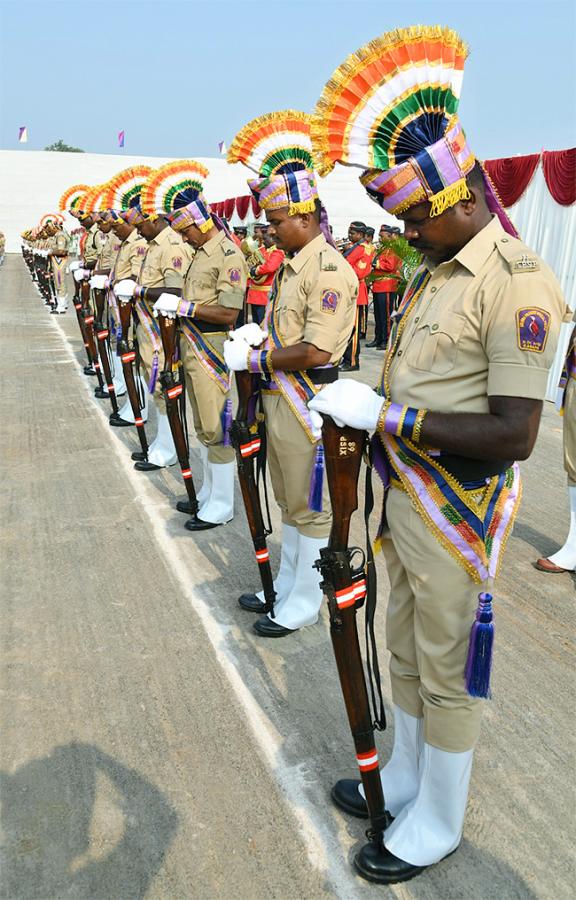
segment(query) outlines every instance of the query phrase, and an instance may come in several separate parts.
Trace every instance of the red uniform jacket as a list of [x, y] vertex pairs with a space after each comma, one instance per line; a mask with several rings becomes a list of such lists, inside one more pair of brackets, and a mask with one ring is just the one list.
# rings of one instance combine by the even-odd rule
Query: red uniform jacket
[[375, 279], [372, 283], [372, 287], [373, 293], [396, 293], [401, 275], [402, 261], [391, 249], [386, 248], [375, 257], [373, 264], [374, 271], [378, 273], [382, 271], [382, 277]]
[[260, 251], [264, 258], [264, 262], [255, 268], [255, 272], [257, 276], [266, 276], [261, 282], [257, 284], [250, 278], [248, 278], [247, 285], [247, 303], [254, 305], [266, 305], [273, 280], [276, 273], [284, 261], [284, 252], [273, 246], [267, 249], [261, 246]]
[[353, 245], [344, 252], [344, 256], [353, 269], [359, 280], [359, 289], [357, 299], [357, 306], [363, 306], [368, 304], [368, 293], [365, 279], [371, 270], [371, 266], [372, 256], [365, 243], [358, 243]]

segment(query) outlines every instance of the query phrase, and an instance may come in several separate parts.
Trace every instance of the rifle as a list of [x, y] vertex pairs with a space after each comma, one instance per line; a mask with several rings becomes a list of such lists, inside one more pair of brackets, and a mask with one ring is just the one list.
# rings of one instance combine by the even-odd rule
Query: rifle
[[122, 364], [128, 397], [132, 408], [136, 428], [142, 451], [146, 460], [148, 455], [148, 444], [141, 412], [142, 408], [134, 376], [134, 370], [132, 364], [136, 359], [137, 353], [135, 342], [129, 340], [129, 331], [132, 312], [132, 300], [124, 302], [118, 297], [118, 303], [122, 335], [121, 339], [118, 343], [118, 350]]
[[164, 367], [160, 375], [160, 382], [166, 405], [166, 411], [181, 471], [189, 502], [192, 516], [198, 511], [198, 504], [190, 466], [187, 434], [183, 425], [185, 406], [185, 382], [182, 368], [180, 378], [176, 380], [173, 370], [172, 365], [176, 355], [177, 337], [177, 322], [175, 318], [170, 318], [159, 313], [158, 318], [164, 356]]
[[[93, 360], [90, 351], [87, 330], [82, 312], [82, 303], [80, 295], [80, 283], [74, 279], [74, 293], [73, 302], [82, 339], [85, 349], [87, 357], [87, 366], [84, 367], [85, 369], [85, 374], [87, 374], [86, 369], [93, 367]], [[95, 370], [90, 373], [95, 375]]]
[[110, 333], [107, 321], [106, 308], [105, 303], [106, 299], [105, 290], [94, 289], [94, 293], [96, 306], [96, 319], [94, 326], [98, 343], [97, 345], [106, 383], [108, 390], [108, 396], [114, 413], [118, 413], [118, 407], [113, 380], [110, 361], [110, 344], [109, 337]]
[[95, 318], [91, 308], [89, 300], [90, 296], [90, 286], [87, 280], [81, 281], [81, 293], [82, 307], [81, 312], [84, 322], [90, 355], [91, 355], [93, 362], [92, 364], [96, 374], [100, 390], [103, 390], [104, 384], [100, 363], [99, 363], [93, 324]]
[[[332, 504], [333, 518], [328, 547], [320, 550], [320, 559], [315, 564], [323, 579], [321, 586], [328, 600], [331, 638], [342, 691], [371, 822], [367, 837], [382, 848], [384, 831], [391, 821], [386, 812], [374, 735], [374, 727], [385, 728], [385, 721], [382, 709], [379, 719], [373, 724], [358, 636], [356, 615], [366, 596], [365, 555], [361, 548], [348, 546], [350, 519], [358, 505], [357, 484], [363, 452], [367, 441], [366, 432], [347, 427], [338, 428], [330, 417], [323, 416], [323, 439], [326, 471]], [[362, 561], [359, 566], [353, 567], [353, 558], [359, 555]], [[373, 566], [371, 555], [368, 563]]]
[[251, 411], [255, 406], [259, 392], [260, 377], [245, 371], [235, 373], [238, 396], [238, 409], [230, 431], [230, 438], [236, 453], [239, 481], [262, 584], [265, 606], [264, 611], [274, 617], [274, 602], [276, 597], [266, 539], [270, 531], [265, 528], [263, 518], [259, 492], [254, 473], [254, 458], [261, 450], [263, 437], [260, 427], [256, 433], [250, 430], [250, 423], [253, 418]]

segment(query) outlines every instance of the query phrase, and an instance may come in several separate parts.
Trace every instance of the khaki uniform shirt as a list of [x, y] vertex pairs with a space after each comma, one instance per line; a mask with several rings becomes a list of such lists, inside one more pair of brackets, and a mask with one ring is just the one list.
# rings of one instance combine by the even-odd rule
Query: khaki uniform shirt
[[183, 296], [186, 301], [201, 304], [217, 304], [228, 308], [241, 309], [244, 301], [248, 272], [243, 254], [233, 241], [227, 238], [224, 232], [220, 231], [197, 250], [186, 276]]
[[190, 254], [187, 246], [179, 235], [168, 226], [149, 242], [147, 248], [138, 277], [138, 283], [145, 287], [165, 287], [182, 288], [184, 283], [184, 277], [190, 263]]
[[84, 248], [83, 257], [86, 264], [91, 263], [97, 260], [103, 245], [104, 237], [97, 227], [97, 225], [93, 225], [88, 231]]
[[111, 269], [113, 261], [113, 245], [120, 243], [111, 230], [108, 234], [102, 235], [103, 241], [96, 263], [96, 269], [101, 270], [107, 270]]
[[53, 236], [51, 249], [56, 251], [59, 253], [65, 252], [67, 254], [69, 251], [70, 243], [71, 239], [69, 234], [63, 229], [61, 229]]
[[144, 257], [147, 250], [147, 243], [145, 239], [141, 237], [135, 228], [120, 245], [112, 270], [112, 280], [117, 281], [125, 279], [131, 279], [138, 280]]
[[396, 403], [443, 412], [488, 413], [490, 395], [543, 399], [561, 325], [566, 313], [566, 306], [556, 279], [551, 269], [523, 243], [505, 232], [495, 216], [453, 259], [435, 266], [429, 265], [432, 276], [411, 312], [400, 339], [389, 373], [391, 400]]
[[291, 259], [286, 259], [280, 270], [281, 280], [276, 306], [279, 335], [287, 347], [306, 341], [331, 355], [331, 363], [337, 364], [343, 355], [355, 323], [358, 280], [352, 268], [339, 252], [328, 244], [322, 234], [311, 241]]

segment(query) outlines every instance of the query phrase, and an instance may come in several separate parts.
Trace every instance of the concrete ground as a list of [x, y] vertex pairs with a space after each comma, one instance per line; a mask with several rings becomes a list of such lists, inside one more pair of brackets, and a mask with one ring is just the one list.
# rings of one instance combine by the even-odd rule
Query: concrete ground
[[[492, 700], [486, 703], [482, 738], [477, 751], [463, 845], [455, 855], [408, 884], [391, 888], [371, 886], [355, 876], [349, 863], [363, 840], [364, 823], [343, 816], [330, 805], [329, 788], [336, 777], [356, 776], [354, 754], [333, 661], [325, 609], [320, 624], [281, 641], [263, 641], [251, 632], [251, 617], [236, 606], [239, 593], [257, 587], [257, 571], [238, 489], [236, 519], [229, 526], [192, 537], [173, 505], [184, 493], [176, 468], [148, 474], [134, 472], [128, 452], [138, 447], [132, 429], [109, 429], [107, 402], [93, 399], [94, 380], [81, 375], [82, 349], [75, 315], [49, 317], [19, 257], [11, 254], [0, 271], [1, 454], [2, 733], [1, 740], [2, 858], [0, 896], [14, 900], [76, 898], [167, 898], [357, 898], [386, 897], [449, 900], [453, 898], [567, 898], [573, 896], [574, 771], [573, 656], [574, 579], [571, 575], [547, 576], [533, 569], [531, 562], [562, 544], [568, 525], [567, 496], [561, 464], [561, 420], [547, 403], [535, 453], [523, 467], [525, 494], [496, 595], [497, 643]], [[375, 384], [383, 355], [375, 350], [363, 352], [360, 378]], [[388, 582], [380, 559], [378, 627], [385, 661], [383, 626]], [[393, 735], [392, 723], [378, 741], [382, 759], [388, 757]], [[357, 515], [351, 539], [362, 543], [362, 519]], [[279, 551], [277, 526], [269, 544], [275, 562]], [[192, 471], [201, 476], [197, 446], [193, 443]]]

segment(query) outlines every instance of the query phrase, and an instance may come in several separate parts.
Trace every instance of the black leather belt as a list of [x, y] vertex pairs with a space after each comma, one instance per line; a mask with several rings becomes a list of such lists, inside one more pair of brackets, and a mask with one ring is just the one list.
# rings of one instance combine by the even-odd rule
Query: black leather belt
[[[339, 369], [336, 365], [329, 367], [304, 370], [304, 373], [313, 384], [318, 385], [322, 385], [335, 382], [339, 377]], [[270, 380], [261, 378], [261, 389], [268, 390], [273, 389], [274, 385]]]
[[203, 334], [220, 333], [227, 333], [229, 329], [221, 323], [209, 323], [196, 318], [193, 321], [194, 326]]
[[440, 465], [461, 483], [481, 481], [488, 478], [503, 474], [513, 463], [513, 461], [491, 460], [480, 460], [454, 455], [441, 453], [440, 457], [434, 457]]

